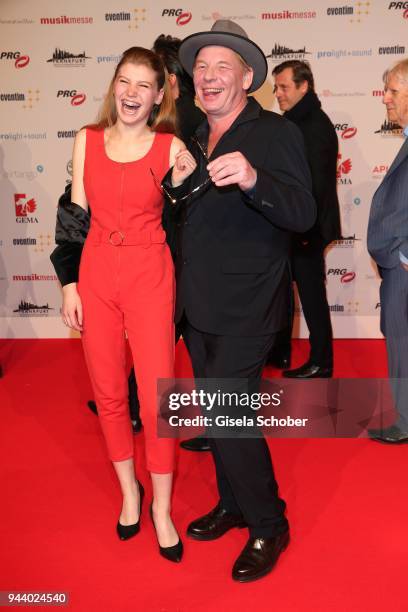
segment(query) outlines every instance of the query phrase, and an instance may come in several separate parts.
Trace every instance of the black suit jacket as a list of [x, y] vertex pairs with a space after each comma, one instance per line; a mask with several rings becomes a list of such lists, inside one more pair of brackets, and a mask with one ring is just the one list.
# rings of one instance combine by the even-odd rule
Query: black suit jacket
[[341, 237], [340, 214], [337, 192], [337, 176], [338, 142], [337, 134], [331, 121], [321, 108], [321, 104], [315, 93], [310, 91], [291, 109], [283, 115], [298, 126], [304, 138], [307, 156], [312, 176], [312, 191], [317, 204], [317, 220], [313, 228], [301, 237], [315, 243], [319, 246], [325, 246], [332, 241]]
[[[258, 176], [256, 185], [251, 195], [244, 194], [237, 185], [218, 189], [211, 183], [180, 204], [183, 214], [180, 230], [176, 262], [177, 284], [176, 323], [185, 312], [191, 324], [200, 330], [214, 334], [255, 336], [273, 333], [288, 323], [291, 281], [289, 265], [290, 231], [304, 232], [314, 224], [316, 217], [316, 206], [311, 191], [311, 178], [301, 134], [296, 126], [275, 113], [264, 111], [254, 99], [250, 98], [245, 108], [217, 144], [210, 159], [214, 159], [228, 152], [240, 151], [257, 170]], [[194, 174], [179, 187], [171, 190], [170, 171], [163, 183], [175, 198], [185, 195], [208, 176], [205, 158], [192, 146], [192, 153], [200, 163]], [[196, 133], [198, 140], [206, 147], [208, 140], [208, 124], [205, 120]]]

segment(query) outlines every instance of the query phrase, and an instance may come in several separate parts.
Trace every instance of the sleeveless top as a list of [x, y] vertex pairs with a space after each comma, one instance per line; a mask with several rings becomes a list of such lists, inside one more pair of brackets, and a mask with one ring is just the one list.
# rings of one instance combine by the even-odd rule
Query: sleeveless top
[[[110, 159], [106, 154], [104, 142], [104, 130], [86, 128], [86, 148], [84, 170], [84, 186], [87, 199], [91, 212], [91, 224], [90, 233], [95, 229], [109, 231], [122, 231], [125, 235], [127, 229], [133, 232], [155, 232], [162, 229], [161, 222], [164, 198], [159, 185], [169, 168], [170, 149], [174, 134], [154, 132], [154, 140], [148, 152], [139, 160], [128, 162], [117, 162]], [[152, 175], [150, 169], [154, 172], [156, 182]]]

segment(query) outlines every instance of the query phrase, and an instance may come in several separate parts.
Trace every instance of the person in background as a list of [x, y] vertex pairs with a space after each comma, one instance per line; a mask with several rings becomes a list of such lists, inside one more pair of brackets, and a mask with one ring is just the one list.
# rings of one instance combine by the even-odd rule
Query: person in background
[[[309, 64], [304, 61], [290, 60], [277, 65], [272, 71], [275, 81], [274, 90], [279, 107], [285, 117], [296, 124], [304, 137], [307, 157], [312, 176], [312, 191], [318, 207], [317, 221], [311, 229], [304, 233], [298, 233], [293, 236], [291, 262], [293, 279], [296, 283], [303, 312], [309, 331], [310, 353], [307, 362], [295, 369], [283, 371], [283, 376], [293, 378], [331, 377], [333, 370], [333, 340], [329, 306], [327, 301], [324, 251], [331, 242], [341, 237], [339, 204], [337, 194], [337, 180], [338, 140], [334, 126], [322, 108], [314, 89], [314, 78]], [[278, 334], [277, 342], [268, 359], [269, 363], [278, 367], [286, 368], [290, 367], [293, 308], [290, 326]]]
[[369, 429], [368, 434], [371, 439], [392, 444], [408, 443], [408, 58], [398, 62], [384, 74], [384, 94], [383, 103], [386, 105], [388, 120], [401, 126], [405, 140], [373, 197], [369, 219], [367, 239], [368, 251], [376, 263], [382, 279], [380, 289], [381, 315], [381, 330], [386, 339], [388, 367], [397, 415], [396, 423], [377, 429]]
[[[181, 40], [168, 35], [161, 34], [154, 42], [153, 49], [162, 59], [168, 72], [172, 94], [176, 104], [177, 122], [177, 130], [181, 139], [188, 145], [198, 126], [205, 120], [205, 115], [195, 103], [195, 93], [193, 80], [183, 67], [180, 61], [178, 53], [181, 44]], [[186, 450], [195, 451], [211, 451], [207, 436], [201, 435], [194, 438], [181, 441], [180, 446]], [[178, 221], [171, 223], [171, 218], [169, 225], [175, 231], [174, 242], [178, 241], [176, 236]], [[180, 326], [176, 324], [176, 343], [181, 335]], [[134, 371], [132, 370], [129, 380], [129, 385], [134, 384]], [[167, 207], [168, 214], [172, 215], [174, 221], [174, 216]], [[130, 401], [134, 403], [134, 395]]]

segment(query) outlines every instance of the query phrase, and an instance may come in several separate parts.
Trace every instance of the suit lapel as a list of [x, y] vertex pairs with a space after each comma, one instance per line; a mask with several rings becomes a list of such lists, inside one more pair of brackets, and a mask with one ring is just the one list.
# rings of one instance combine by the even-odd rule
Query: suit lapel
[[383, 180], [374, 193], [372, 199], [372, 207], [373, 209], [377, 208], [381, 206], [383, 201], [383, 197], [382, 193], [389, 178], [393, 173], [401, 164], [408, 156], [408, 138], [406, 138], [399, 151], [397, 155], [389, 168]]

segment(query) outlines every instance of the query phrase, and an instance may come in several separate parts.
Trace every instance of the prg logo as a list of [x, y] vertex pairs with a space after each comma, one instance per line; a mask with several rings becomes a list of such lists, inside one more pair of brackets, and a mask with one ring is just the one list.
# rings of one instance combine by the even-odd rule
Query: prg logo
[[86, 99], [86, 93], [80, 93], [76, 90], [58, 90], [57, 94], [57, 98], [70, 99], [70, 104], [73, 106], [78, 106], [84, 103]]
[[30, 61], [30, 57], [27, 55], [22, 55], [20, 51], [2, 51], [0, 54], [0, 60], [9, 60], [14, 61], [14, 68], [19, 69], [26, 67]]
[[408, 19], [408, 2], [406, 1], [402, 2], [401, 1], [397, 2], [390, 2], [388, 8], [388, 10], [398, 10], [402, 11], [402, 16], [404, 19]]
[[331, 276], [340, 277], [340, 282], [343, 284], [352, 282], [356, 278], [356, 274], [354, 271], [350, 271], [345, 268], [339, 269], [341, 268], [330, 268], [327, 272], [327, 276]]
[[175, 17], [176, 24], [179, 26], [185, 25], [191, 21], [192, 17], [192, 13], [181, 8], [173, 9], [175, 8], [167, 8], [162, 10], [162, 17]]
[[342, 139], [349, 139], [355, 136], [357, 132], [357, 128], [351, 126], [347, 123], [343, 123], [341, 124], [334, 124], [335, 129], [340, 135]]

